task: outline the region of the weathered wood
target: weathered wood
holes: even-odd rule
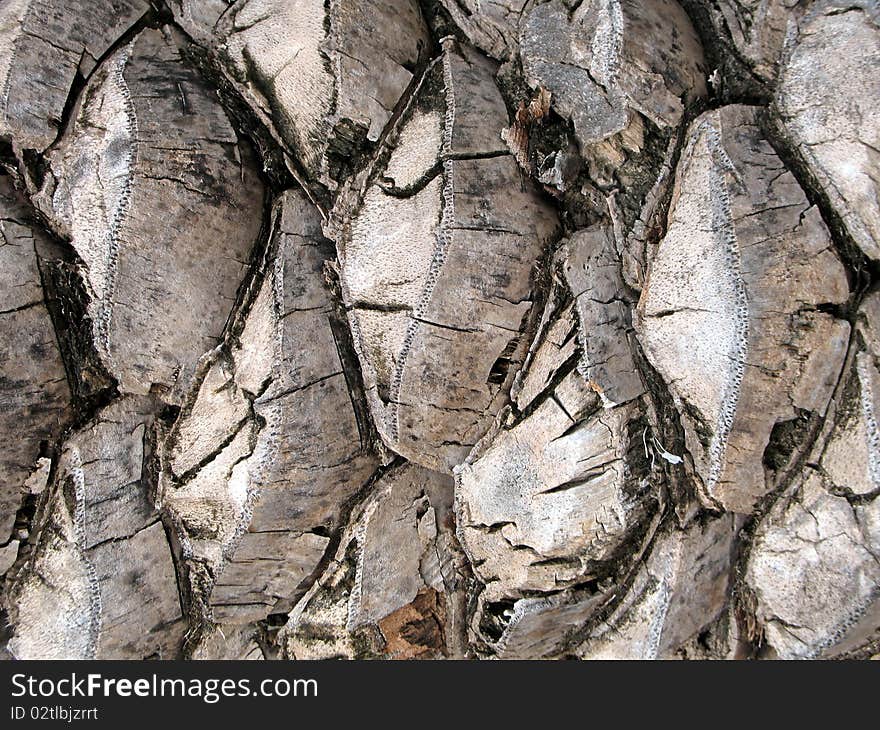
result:
[[[364,145],[376,142],[408,85],[419,62],[426,59],[429,41],[418,4],[412,0],[381,0],[365,3],[348,0],[290,2],[286,0],[247,0],[226,6],[218,1],[208,5],[196,0],[179,0],[171,4],[186,29],[219,56],[223,72],[238,85],[245,99],[277,133],[312,179],[333,190],[351,168],[351,157]]]
[[[257,638],[257,630],[255,626],[251,625],[240,626],[236,625],[227,625],[220,627],[214,627],[203,635],[198,644],[191,653],[191,658],[195,660],[219,660],[234,661],[238,660],[257,661],[265,659]]]
[[[328,568],[290,614],[289,623],[281,633],[285,654],[293,659],[388,657],[402,659],[444,657],[460,651],[458,633],[463,631],[460,601],[456,595],[464,586],[456,564],[457,554],[451,528],[452,479],[409,464],[389,471],[376,482],[370,495],[357,507]]]
[[[880,10],[874,2],[819,2],[798,24],[787,45],[776,94],[776,103],[784,130],[842,221],[848,233],[866,256],[875,260],[880,259],[880,205],[877,192],[880,175],[880,121],[876,112],[880,97]]]
[[[880,439],[876,417],[880,387],[880,208],[878,204],[878,7],[870,0],[278,0],[0,0],[0,619],[0,658],[383,659],[689,659],[880,657]]]
[[[555,228],[555,216],[528,183],[521,184],[517,165],[499,135],[508,120],[504,104],[493,80],[494,65],[449,41],[440,60],[433,65],[390,142],[375,162],[340,199],[330,231],[339,248],[342,287],[376,425],[389,448],[423,466],[448,473],[486,431],[499,408],[527,345],[524,341],[536,295],[534,268]]]
[[[605,407],[609,407],[632,400],[645,392],[640,374],[635,365],[632,352],[633,341],[630,308],[623,294],[623,283],[611,228],[598,226],[578,232],[562,250],[564,275],[575,302],[575,309],[579,322],[579,342],[582,352],[578,368],[590,387],[598,393]]]
[[[523,24],[521,53],[523,68],[529,85],[544,87],[552,93],[552,106],[562,115],[571,119],[581,151],[604,142],[606,155],[616,152],[610,148],[614,135],[623,135],[617,145],[637,151],[641,144],[641,117],[660,128],[678,125],[686,107],[706,93],[705,70],[702,48],[688,17],[675,0],[586,0],[571,12],[561,0],[552,0],[534,7]]]
[[[36,469],[42,443],[47,446],[56,439],[69,415],[69,389],[54,330],[46,305],[41,279],[39,255],[50,244],[39,228],[28,223],[24,204],[13,188],[9,177],[3,175],[0,179],[0,441],[3,445],[0,455],[0,544],[9,541],[27,477]],[[14,553],[17,542],[11,545],[10,556]]]
[[[485,600],[495,600],[508,595],[508,591],[550,591],[574,582],[587,572],[591,561],[608,560],[625,535],[631,520],[629,514],[642,487],[636,478],[630,485],[624,458],[629,442],[626,430],[630,414],[626,407],[603,412],[577,372],[571,374],[521,423],[510,426],[480,447],[458,471],[456,492],[462,542],[477,565],[476,572],[488,585]]]
[[[720,44],[729,44],[734,52],[736,59],[745,62],[748,69],[762,81],[771,82],[777,78],[779,64],[787,34],[796,23],[804,8],[811,4],[794,0],[691,0],[707,18],[718,37]]]
[[[784,658],[809,658],[853,651],[878,638],[877,625],[880,618],[880,499],[880,433],[876,422],[880,406],[880,295],[874,293],[862,304],[853,352],[828,417],[825,429],[795,482],[776,502],[758,528],[749,557],[747,582],[753,593],[757,628],[767,654]]]
[[[843,361],[849,325],[820,310],[820,306],[845,302],[849,294],[845,272],[819,213],[758,131],[755,108],[730,106],[703,115],[692,124],[678,168],[666,233],[654,252],[639,308],[638,331],[647,355],[665,380],[682,415],[687,445],[702,484],[699,492],[707,505],[748,514],[773,484],[762,463],[775,426],[806,413],[824,414]]]
[[[615,258],[622,259],[621,275],[629,287],[641,290],[645,276],[645,246],[654,235],[671,180],[670,170],[687,112],[697,108],[707,95],[707,71],[702,45],[686,13],[675,0],[589,0],[576,4],[554,0],[536,6],[522,22],[521,63],[526,82],[533,88],[549,92],[552,108],[571,123],[574,136],[543,142],[541,148],[531,149],[532,165],[540,181],[556,188],[564,197],[579,200],[577,213],[591,221],[600,216],[613,222]]]
[[[239,334],[205,357],[199,381],[165,442],[161,502],[178,529],[190,571],[194,600],[205,618],[224,624],[250,623],[288,610],[300,584],[316,569],[340,521],[347,501],[364,485],[378,464],[363,442],[330,321],[335,315],[323,274],[324,263],[333,252],[321,235],[318,214],[302,194],[290,191],[275,204],[271,262]]]
[[[3,91],[0,107],[0,136],[9,139],[17,149],[45,150],[58,136],[63,121],[62,116],[76,75],[89,76],[100,59],[150,8],[149,0],[93,0],[73,3],[60,0],[8,0],[0,6],[0,87]]]
[[[621,302],[604,302],[605,289],[618,275],[609,271],[604,248],[611,245],[609,232],[597,227],[579,234],[560,248],[555,261],[567,280],[551,296],[533,349],[513,391],[517,411],[503,410],[494,427],[456,470],[456,516],[460,540],[480,582],[472,629],[502,657],[525,657],[529,651],[551,656],[565,650],[566,634],[582,623],[609,597],[602,592],[577,589],[605,572],[658,506],[649,454],[654,452],[641,384],[636,373],[626,331],[627,307]],[[608,358],[603,364],[595,361],[589,342],[605,348]]]
[[[493,0],[487,3],[480,0],[441,0],[443,7],[470,41],[485,53],[499,60],[506,60],[516,54],[519,42],[519,31],[522,20],[535,5],[540,3],[536,0]]]
[[[671,529],[660,534],[625,595],[607,619],[591,629],[589,638],[574,651],[577,657],[587,659],[641,659],[672,658],[684,643],[719,617],[725,607],[730,580],[734,530],[734,521],[730,515],[701,526],[696,524],[684,531]]]
[[[19,659],[116,659],[173,658],[178,655],[185,625],[182,619],[175,571],[170,548],[145,476],[150,454],[150,432],[155,401],[129,396],[107,407],[88,425],[72,434],[65,442],[37,517],[30,555],[15,574],[5,603],[14,633],[9,645],[11,653]]]
[[[108,58],[94,74],[79,100],[71,128],[48,156],[49,166],[43,188],[34,199],[61,235],[68,238],[82,261],[81,273],[90,295],[89,309],[97,351],[122,392],[138,394],[156,392],[171,403],[177,402],[188,386],[198,357],[217,343],[261,225],[262,191],[248,146],[238,138],[224,110],[201,79],[181,58],[179,32],[147,30]]]

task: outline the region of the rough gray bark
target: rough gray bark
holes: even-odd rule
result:
[[[40,256],[52,256],[51,243],[39,227],[28,225],[26,206],[12,187],[7,176],[0,181],[0,276],[2,280],[0,314],[0,352],[3,364],[0,393],[0,436],[6,445],[0,458],[0,528],[5,542],[11,534],[20,500],[20,490],[33,471],[38,480],[41,465],[36,462],[42,451],[41,444],[57,440],[67,415],[70,394],[62,361],[46,303],[47,296],[41,284]]]
[[[181,34],[170,29],[145,31],[108,58],[89,80],[73,113],[72,123],[58,144],[46,156],[48,165],[42,186],[33,199],[59,235],[68,239],[82,262],[95,347],[105,368],[124,392],[144,394],[160,389],[169,391],[168,400],[176,402],[189,383],[196,361],[219,337],[260,227],[261,188],[248,147],[240,142],[224,110],[198,76],[180,57]]]
[[[149,0],[99,0],[89,4],[89,12],[76,13],[62,0],[9,0],[0,7],[0,77],[3,89],[2,114],[0,118],[0,133],[18,149],[43,151],[54,141],[58,133],[69,92],[77,75],[90,75],[104,55],[149,9]]]
[[[31,549],[23,564],[15,568],[9,584],[10,621],[16,628],[8,649],[20,658],[120,659],[134,656],[174,658],[184,630],[172,556],[161,521],[150,494],[147,468],[150,458],[150,430],[156,405],[148,399],[126,396],[99,412],[91,423],[69,436],[57,461],[53,480],[46,488],[34,524]]]
[[[527,344],[523,336],[534,316],[534,268],[555,229],[555,216],[528,182],[521,182],[517,164],[497,132],[507,121],[506,107],[493,79],[494,65],[448,40],[391,136],[388,150],[379,148],[376,165],[368,167],[341,196],[327,230],[338,246],[342,289],[375,423],[385,443],[400,455],[429,468],[448,472],[465,457],[497,413]],[[473,258],[484,262],[464,277]]]
[[[880,653],[880,331],[877,85],[880,35],[876,2],[826,0],[495,0],[192,0],[93,2],[79,12],[55,0],[0,1],[0,441],[0,559],[3,657],[258,659],[389,658],[866,658]]]
[[[342,518],[345,504],[368,481],[379,462],[363,444],[331,323],[335,315],[323,270],[324,261],[332,254],[332,245],[321,236],[317,212],[300,193],[289,191],[278,200],[272,212],[271,268],[251,284],[253,301],[240,326],[233,326],[225,342],[204,357],[197,382],[164,441],[159,495],[181,544],[192,593],[193,610],[202,617],[221,624],[256,622],[273,613],[285,612],[304,581],[316,570]]]
[[[415,68],[427,59],[428,33],[415,0],[384,0],[364,4],[353,0],[305,0],[294,3],[283,0],[252,0],[233,2],[194,0],[170,0],[175,19],[200,45],[210,50],[220,73],[232,82],[289,156],[292,170],[304,170],[307,179],[334,188],[353,167],[353,156],[364,142],[375,143],[391,118],[394,108],[412,80]]]
[[[667,383],[681,412],[689,454],[693,456],[704,502],[747,515],[773,483],[753,455],[765,451],[774,425],[812,414],[823,415],[840,370],[850,325],[819,308],[845,303],[849,295],[844,267],[831,247],[830,237],[817,209],[810,205],[793,176],[787,171],[757,129],[754,109],[733,105],[699,116],[689,130],[677,169],[665,235],[656,248],[637,312],[637,328],[647,356]]]

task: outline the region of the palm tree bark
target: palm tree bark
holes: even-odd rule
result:
[[[61,0],[0,1],[0,297],[0,556],[3,656],[28,659],[617,658],[867,658],[880,652],[880,293],[879,284],[880,14],[868,0],[644,0],[332,0],[94,0],[80,11]]]

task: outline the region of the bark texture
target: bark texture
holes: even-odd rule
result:
[[[0,653],[4,658],[381,659],[608,659],[867,658],[880,653],[880,125],[880,10],[869,0],[493,0],[99,0],[1,0],[0,10],[0,416]]]

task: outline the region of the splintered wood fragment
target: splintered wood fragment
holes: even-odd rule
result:
[[[757,631],[763,638],[763,654],[784,658],[809,658],[845,655],[880,639],[880,569],[877,558],[880,548],[880,433],[877,422],[880,411],[880,296],[875,292],[862,303],[853,350],[822,433],[792,486],[777,501],[758,527],[750,553],[746,581],[754,596]]]
[[[880,99],[880,11],[874,2],[854,3],[837,1],[819,3],[798,23],[787,44],[780,73],[775,100],[784,133],[793,144],[855,243],[865,255],[874,260],[880,259],[880,202],[877,191],[880,174],[880,117],[876,112]]]
[[[677,169],[666,234],[655,250],[640,302],[637,326],[645,352],[666,383],[682,416],[687,446],[701,481],[701,495],[707,505],[748,514],[773,483],[762,458],[777,424],[795,419],[804,413],[824,414],[845,355],[850,325],[820,310],[821,305],[842,304],[849,295],[845,270],[831,246],[830,236],[819,214],[758,130],[755,107],[731,106],[703,114],[692,125]]]
[[[162,504],[179,531],[194,597],[205,619],[222,624],[241,624],[264,620],[269,614],[287,612],[300,584],[315,570],[339,524],[343,507],[379,465],[363,441],[331,323],[335,314],[323,273],[324,262],[333,255],[332,245],[321,236],[319,212],[299,192],[289,191],[278,200],[273,213],[272,263],[257,291],[239,333],[205,357],[197,383],[166,440],[163,452]]]
[[[490,56],[501,61],[508,59],[515,55],[519,44],[520,24],[522,19],[541,0],[494,0],[490,3],[479,0],[441,0],[443,6],[471,43]]]
[[[333,190],[350,170],[354,155],[365,145],[376,142],[412,78],[413,71],[425,57],[430,42],[418,3],[413,0],[381,0],[365,3],[354,0],[340,0],[329,3],[319,0],[246,0],[225,11],[221,3],[207,9],[195,0],[178,0],[171,5],[177,17],[199,42],[217,50],[225,73],[238,85],[248,103],[263,116],[300,162],[311,178]]]
[[[150,8],[149,0],[95,0],[71,2],[62,0],[8,0],[0,6],[0,88],[4,89],[0,101],[0,136],[9,139],[17,150],[45,150],[59,135],[64,108],[77,75],[89,76],[97,62]]]
[[[262,189],[248,146],[241,143],[217,98],[181,57],[182,36],[173,31],[146,30],[109,57],[94,74],[78,102],[70,129],[49,155],[45,184],[35,200],[59,233],[69,239],[82,262],[81,272],[90,300],[88,308],[96,350],[122,392],[138,394],[156,392],[175,404],[188,386],[198,357],[217,343],[261,224]]]
[[[18,659],[119,659],[176,658],[184,631],[175,569],[165,531],[152,502],[145,476],[146,462],[151,458],[148,434],[157,404],[149,398],[125,397],[99,412],[93,421],[67,438],[54,469],[54,476],[36,517],[31,553],[12,578],[5,605],[13,628],[9,651]]]
[[[533,173],[533,166],[529,154],[529,131],[533,124],[540,123],[546,117],[550,109],[551,93],[542,87],[539,87],[534,96],[528,103],[521,102],[511,126],[502,130],[501,136],[521,167],[528,173]]]
[[[524,336],[536,314],[533,270],[556,226],[556,216],[522,175],[500,136],[508,115],[493,79],[494,65],[468,49],[447,41],[442,57],[429,70],[420,91],[375,161],[341,195],[328,230],[338,245],[342,288],[375,422],[385,444],[406,458],[434,470],[451,472],[488,428],[504,402],[510,383],[527,347]]]
[[[575,300],[575,309],[579,322],[579,338],[582,354],[578,369],[590,385],[600,396],[604,406],[608,407],[627,402],[643,394],[645,390],[632,356],[630,307],[624,298],[623,285],[619,271],[619,262],[614,246],[613,236],[609,227],[597,226],[576,233],[561,250],[565,278]]]
[[[455,634],[461,632],[463,584],[452,527],[451,504],[453,483],[449,477],[409,464],[388,471],[375,483],[369,496],[357,506],[330,565],[291,613],[279,639],[288,659],[364,658],[438,658],[454,655],[461,642]]]
[[[532,87],[542,86],[552,94],[552,106],[563,116],[571,119],[581,151],[624,132],[633,122],[633,114],[637,112],[660,129],[677,125],[688,105],[706,94],[705,71],[702,47],[688,17],[675,0],[585,0],[572,13],[561,0],[552,0],[534,8],[525,19],[522,34],[521,56],[526,77]]]
[[[9,177],[3,175],[0,179],[0,441],[3,445],[0,455],[0,543],[5,543],[10,537],[26,481],[36,469],[42,443],[54,442],[67,419],[70,395],[64,367],[44,297],[39,266],[39,257],[48,243],[44,234],[27,222],[25,206],[13,188]]]

